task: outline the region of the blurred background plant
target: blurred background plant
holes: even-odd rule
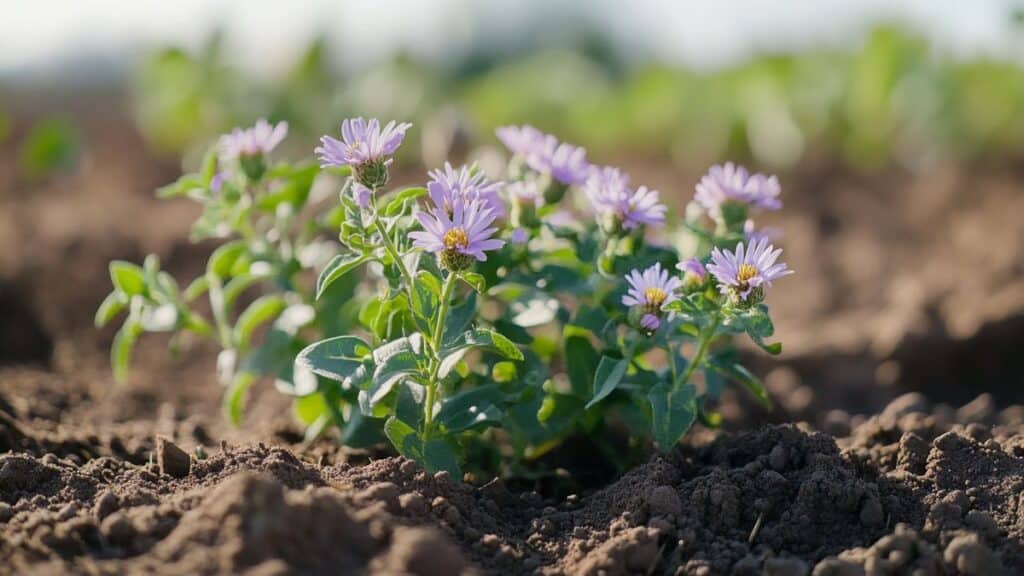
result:
[[[490,142],[494,126],[529,122],[607,155],[620,151],[700,166],[721,158],[745,158],[776,169],[793,167],[809,156],[836,156],[860,170],[876,168],[895,162],[913,165],[952,155],[964,159],[1017,156],[1024,148],[1024,71],[1015,63],[990,58],[960,59],[937,56],[927,40],[901,27],[886,25],[873,28],[860,48],[759,56],[723,69],[705,71],[655,62],[627,64],[596,41],[581,40],[576,48],[553,48],[534,53],[513,53],[441,67],[403,54],[361,72],[347,72],[329,60],[328,38],[317,38],[279,79],[262,81],[224,63],[223,35],[214,35],[199,52],[167,47],[145,58],[134,75],[132,95],[135,116],[148,141],[156,150],[186,152],[217,134],[264,116],[288,120],[294,131],[311,136],[353,114],[415,119],[426,127],[419,151],[426,165],[436,165],[450,149],[464,143]]]

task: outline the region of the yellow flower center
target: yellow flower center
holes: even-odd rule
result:
[[[750,280],[760,274],[758,270],[753,264],[745,263],[740,265],[737,274],[737,281],[741,284],[745,284]]]
[[[650,287],[645,290],[644,294],[647,304],[654,309],[658,309],[667,297],[667,293],[663,290],[657,287]]]
[[[453,250],[466,248],[469,244],[469,239],[465,230],[461,227],[455,227],[446,232],[443,239],[444,244],[446,249],[450,251]]]

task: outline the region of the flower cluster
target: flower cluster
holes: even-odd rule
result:
[[[586,181],[592,168],[586,159],[586,149],[558,141],[554,136],[546,134],[529,125],[519,127],[513,126],[500,127],[495,131],[498,137],[512,153],[519,157],[531,168],[539,173],[548,175],[563,185],[581,185]]]
[[[240,418],[246,388],[259,378],[274,377],[278,389],[296,397],[309,438],[337,426],[343,442],[357,444],[386,436],[397,451],[433,472],[443,470],[460,479],[465,446],[525,459],[602,419],[620,417],[611,406],[629,407],[631,426],[646,417],[650,440],[669,450],[695,421],[715,422],[707,407],[718,395],[722,378],[737,380],[763,400],[768,397],[756,378],[738,363],[732,337],[744,333],[770,354],[780,352],[764,300],[769,286],[792,272],[771,243],[774,231],[754,228],[751,212],[781,207],[779,180],[730,164],[714,167],[699,183],[683,227],[646,235],[648,229],[667,226],[669,208],[656,190],[634,185],[621,169],[590,165],[583,150],[529,126],[499,128],[496,133],[514,155],[502,175],[491,179],[475,166],[445,165],[428,173],[426,185],[387,191],[388,169],[412,125],[353,117],[342,122],[340,139],[325,135],[315,151],[321,167],[345,178],[339,205],[324,217],[308,219],[307,195],[280,192],[310,187],[310,169],[284,162],[267,171],[266,157],[287,135],[287,125],[266,122],[222,136],[198,174],[187,174],[161,194],[199,199],[205,210],[193,229],[196,238],[222,238],[201,276],[182,290],[152,256],[142,267],[119,261],[110,266],[114,290],[96,314],[100,326],[124,310],[128,315],[115,341],[113,362],[120,377],[135,339],[144,331],[186,332],[215,340],[223,349],[217,365],[227,388],[227,413]],[[482,443],[468,437],[496,425],[507,431]],[[237,296],[255,285],[263,292],[253,299]],[[206,293],[210,302],[193,310],[195,300]],[[302,350],[295,358],[281,351]]]
[[[478,200],[498,217],[504,216],[506,212],[505,204],[500,196],[501,182],[490,182],[482,171],[474,168],[464,166],[456,171],[450,163],[445,163],[444,170],[434,170],[428,173],[432,180],[427,184],[427,190],[434,205],[452,215],[455,203],[459,201]]]

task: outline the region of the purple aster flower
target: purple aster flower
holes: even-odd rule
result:
[[[660,263],[656,263],[642,272],[635,269],[625,276],[630,288],[622,298],[623,305],[637,308],[645,314],[641,319],[641,326],[646,329],[653,330],[644,325],[645,319],[650,326],[651,321],[645,317],[650,315],[658,319],[664,306],[678,299],[676,291],[681,285],[680,279],[670,275],[668,270],[663,270]]]
[[[659,317],[653,314],[647,313],[642,316],[640,322],[640,326],[644,329],[650,332],[654,332],[660,327],[661,323]]]
[[[339,166],[356,166],[376,162],[390,163],[389,156],[393,155],[402,142],[407,130],[412,127],[411,123],[396,124],[393,120],[382,128],[377,119],[366,120],[361,117],[343,120],[341,127],[342,141],[326,135],[321,138],[322,146],[315,149],[322,167]]]
[[[374,192],[369,188],[358,182],[352,181],[352,195],[359,207],[365,209],[369,207]]]
[[[729,162],[722,166],[716,165],[711,167],[709,171],[696,186],[695,200],[714,218],[721,218],[721,206],[729,201],[767,210],[779,210],[782,204],[779,198],[781,188],[777,177],[757,173],[750,176],[744,167]]]
[[[605,227],[615,231],[619,226],[627,230],[636,229],[643,225],[663,225],[667,208],[659,201],[659,192],[642,186],[634,190],[629,187],[629,177],[616,168],[605,167],[592,171],[584,189],[596,212],[604,218]]]
[[[253,127],[245,129],[235,128],[231,133],[221,136],[219,143],[221,158],[229,160],[242,157],[251,157],[269,153],[286,137],[288,130],[288,123],[283,121],[273,125],[269,124],[265,119],[259,119]]]
[[[521,227],[517,227],[511,232],[509,240],[512,244],[521,246],[527,244],[530,237],[529,233],[526,229]]]
[[[432,179],[427,185],[429,195],[435,206],[442,209],[450,215],[453,211],[453,205],[458,199],[469,200],[479,199],[494,213],[495,217],[503,217],[507,211],[499,193],[502,183],[488,181],[484,172],[463,166],[456,171],[450,164],[446,162],[443,170],[434,170],[429,173]]]
[[[566,185],[581,185],[586,181],[591,171],[591,166],[586,160],[586,149],[566,143],[558,143],[554,137],[548,136],[545,140],[542,152],[526,156],[527,164],[533,169],[543,173],[548,173],[556,180]]]
[[[793,273],[785,263],[775,263],[783,250],[774,248],[766,239],[751,241],[746,247],[741,241],[734,252],[714,248],[711,255],[712,261],[706,268],[718,280],[720,292],[740,301],[749,301],[752,295],[757,302],[763,299],[764,287],[769,287],[774,280]]]
[[[506,244],[503,240],[492,238],[499,228],[491,226],[496,217],[492,209],[485,204],[482,199],[470,199],[455,197],[452,203],[452,211],[450,215],[444,209],[435,209],[428,212],[418,212],[416,216],[424,230],[408,233],[415,246],[438,255],[442,265],[449,270],[458,271],[468,268],[474,258],[479,261],[487,260],[484,252],[498,249]]]
[[[510,126],[500,127],[495,131],[498,137],[510,151],[523,158],[528,166],[538,172],[551,175],[551,177],[565,185],[580,185],[585,182],[592,167],[586,160],[586,149],[566,143],[560,143],[554,136],[546,134],[529,125],[520,127]]]
[[[707,270],[698,258],[692,257],[677,264],[675,267],[683,273],[682,283],[685,287],[690,288],[697,287],[703,284],[707,276]]]
[[[520,127],[514,126],[504,126],[496,129],[496,134],[500,141],[514,154],[524,157],[541,152],[545,141],[546,135],[532,126],[525,125]]]

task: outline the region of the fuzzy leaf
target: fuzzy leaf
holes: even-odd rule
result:
[[[487,289],[485,277],[479,273],[471,272],[460,272],[460,278],[473,288],[477,293],[484,293]]]
[[[413,201],[427,194],[427,189],[422,187],[413,187],[403,189],[390,198],[382,210],[382,215],[386,217],[392,217],[401,214],[407,202]]]
[[[340,336],[313,343],[302,350],[298,355],[295,361],[302,364],[319,376],[342,382],[348,380],[352,386],[356,386],[356,380],[365,379],[370,355],[370,348],[363,340],[355,336]]]
[[[319,299],[326,289],[334,282],[370,259],[370,256],[363,254],[340,254],[335,256],[319,275],[316,285],[316,299]]]
[[[416,461],[424,465],[422,440],[414,429],[394,416],[391,416],[386,422],[384,428],[385,434],[395,448],[401,455]]]
[[[522,353],[513,342],[501,334],[491,330],[477,329],[466,331],[449,345],[445,347],[444,356],[465,348],[485,348],[496,352],[509,359],[521,361],[525,358]]]

